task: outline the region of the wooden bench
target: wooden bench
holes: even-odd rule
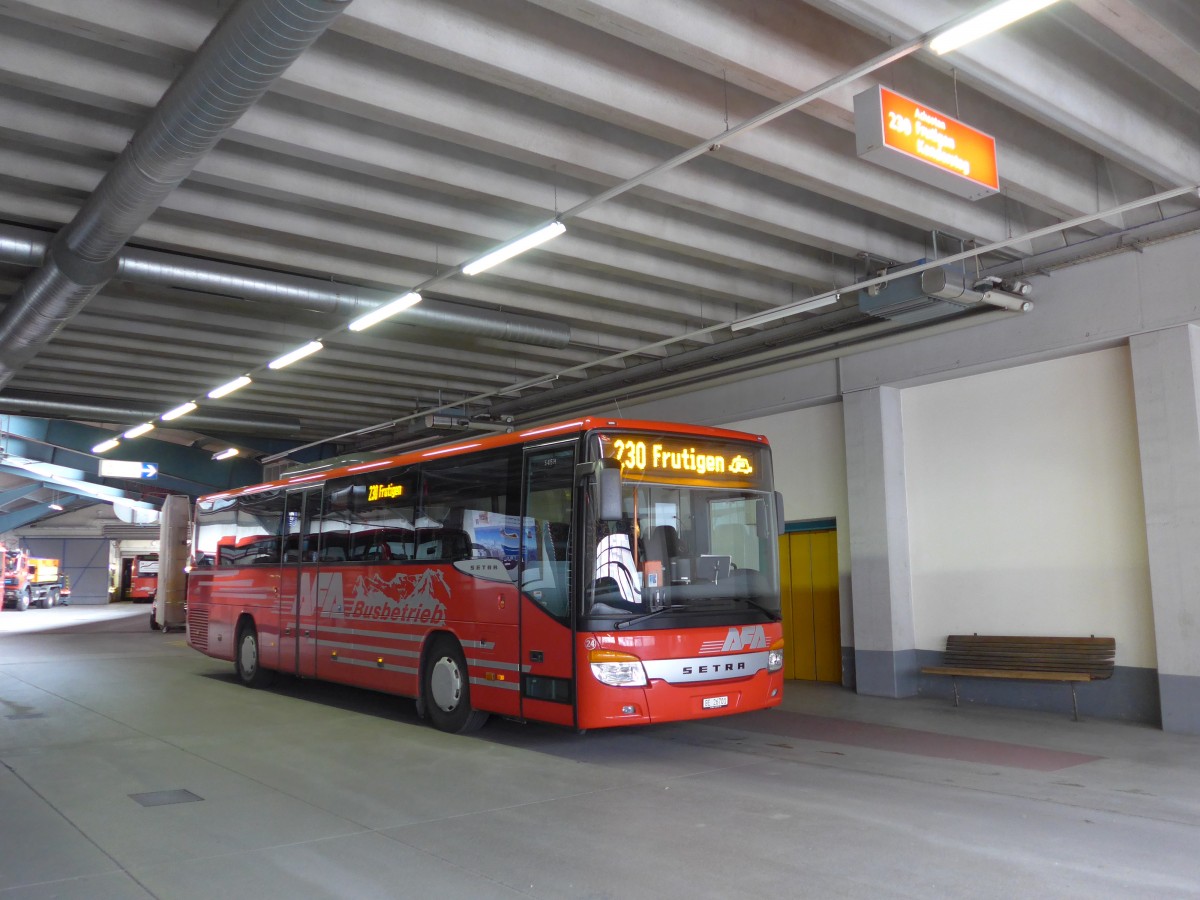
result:
[[[950,676],[953,680],[955,707],[959,705],[957,677],[1026,680],[1067,683],[1071,689],[1074,718],[1079,720],[1075,683],[1110,678],[1115,664],[1115,639],[1100,637],[1048,637],[971,635],[948,635],[943,665],[922,667],[921,674]]]

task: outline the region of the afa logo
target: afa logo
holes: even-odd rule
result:
[[[755,625],[739,628],[733,627],[729,629],[722,650],[727,653],[734,652],[740,652],[748,650],[765,650],[768,646],[764,628],[760,625]]]

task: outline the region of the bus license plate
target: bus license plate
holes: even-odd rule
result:
[[[722,708],[728,706],[729,702],[728,696],[720,696],[716,697],[707,697],[702,699],[702,708],[707,709],[713,709]]]

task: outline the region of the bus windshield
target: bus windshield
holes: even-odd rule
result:
[[[674,447],[664,439],[604,435],[599,439],[598,452],[622,461],[622,518],[618,521],[600,521],[595,501],[585,500],[585,571],[590,576],[584,591],[582,616],[618,619],[612,627],[622,627],[620,619],[639,620],[651,614],[662,620],[702,613],[751,613],[753,618],[778,620],[780,607],[777,556],[777,535],[765,448],[735,445]]]

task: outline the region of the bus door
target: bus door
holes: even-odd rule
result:
[[[317,535],[311,523],[317,519],[321,502],[321,487],[292,491],[287,495],[284,513],[280,586],[280,671],[312,678],[316,673],[317,627],[320,610],[320,577],[314,565],[303,565],[317,560]]]
[[[522,715],[564,725],[575,725],[574,706],[575,702],[572,599],[573,529],[573,498],[576,445],[574,441],[526,450],[524,461],[520,566],[520,655]]]

